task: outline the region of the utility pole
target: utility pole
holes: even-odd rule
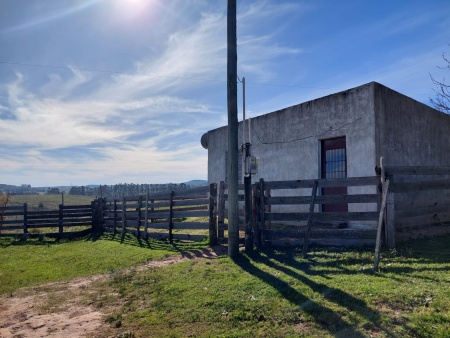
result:
[[[228,165],[227,169],[228,183],[228,256],[234,258],[238,256],[239,252],[239,224],[238,201],[238,129],[237,106],[237,50],[236,17],[236,0],[228,0],[227,19],[227,95],[228,117]]]

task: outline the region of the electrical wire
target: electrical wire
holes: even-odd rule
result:
[[[310,138],[314,138],[319,137],[331,131],[335,131],[339,130],[348,125],[355,123],[361,119],[361,117],[358,118],[350,122],[344,124],[337,128],[330,128],[323,131],[323,132],[312,135],[306,136],[307,137],[296,138],[291,140],[285,141],[280,141],[264,142],[259,135],[255,127],[255,124],[252,124],[254,132],[261,144],[267,145],[272,144],[279,144],[292,143],[292,142],[304,140]]]

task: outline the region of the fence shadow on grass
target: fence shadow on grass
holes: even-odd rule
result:
[[[250,256],[243,255],[236,259],[235,263],[240,266],[243,270],[251,274],[266,283],[277,289],[284,298],[293,304],[296,304],[296,310],[306,312],[313,316],[318,324],[324,329],[335,335],[337,334],[354,337],[365,337],[365,335],[358,331],[350,324],[343,319],[340,314],[327,307],[316,302],[298,291],[287,282],[273,275],[258,268],[254,263],[260,263],[294,278],[308,286],[315,292],[319,293],[328,301],[356,313],[365,318],[374,326],[383,330],[391,335],[385,328],[381,328],[381,323],[380,314],[368,307],[364,301],[353,296],[343,291],[314,281],[295,270],[308,271],[310,262],[298,262],[293,258],[282,262],[272,259],[274,252],[268,252],[266,256],[257,254]]]
[[[177,252],[183,252],[187,251],[200,250],[205,248],[209,246],[209,243],[207,241],[197,242],[171,242],[168,240],[149,238],[145,239],[141,237],[137,237],[131,234],[113,233],[106,232],[104,233],[93,233],[86,237],[86,241],[109,240],[117,242],[121,244],[135,246],[148,249],[157,250],[163,250]]]

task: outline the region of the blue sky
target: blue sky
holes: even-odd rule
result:
[[[129,183],[175,183],[207,178],[207,151],[200,146],[200,138],[204,132],[227,124],[226,61],[226,0],[0,0],[0,183],[42,186]],[[430,73],[441,80],[447,74],[435,66],[443,65],[442,52],[450,53],[450,0],[364,1],[238,0],[238,76],[246,78],[246,106],[248,115],[256,116],[372,81],[376,81],[424,103],[434,96]]]

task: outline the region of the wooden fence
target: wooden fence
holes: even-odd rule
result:
[[[394,247],[396,242],[418,237],[423,236],[432,236],[450,233],[450,167],[404,166],[387,166],[379,170],[381,175],[390,180],[390,186],[387,200],[386,223],[387,240],[390,247]]]
[[[346,228],[347,221],[376,221],[379,216],[378,206],[381,201],[381,195],[378,191],[380,177],[373,177],[285,181],[266,181],[262,179],[254,187],[254,213],[257,217],[254,221],[254,237],[256,241],[256,246],[264,246],[267,241],[279,245],[297,245],[304,242],[306,234],[314,243],[341,245],[351,245],[374,244],[376,236],[376,226],[367,229],[361,228]],[[321,212],[321,207],[325,204],[371,204],[373,211]],[[320,189],[327,187],[361,187],[364,186],[372,187],[373,193],[358,193],[343,195],[320,195]],[[289,207],[299,211],[278,211],[279,206]],[[307,232],[308,220],[311,226],[310,233]],[[305,197],[305,189],[309,190],[309,195]],[[283,191],[290,192],[283,195]],[[277,191],[276,197],[273,191]]]
[[[210,243],[214,244],[217,240],[217,184],[211,184],[210,186],[146,195],[127,197],[120,199],[104,199],[102,207],[103,212],[102,217],[103,230],[116,233],[131,233],[138,237],[145,238],[151,237],[160,239],[197,241],[209,237]]]
[[[144,239],[151,237],[159,239],[197,241],[209,237],[210,244],[215,244],[217,240],[217,185],[213,184],[209,186],[134,197],[124,197],[120,200],[110,199],[96,199],[89,205],[68,206],[60,205],[59,210],[49,211],[29,211],[27,205],[4,207],[0,207],[0,236],[64,236],[83,235],[93,231],[110,231],[116,233],[131,233]],[[83,227],[76,230],[72,231],[74,227]]]
[[[313,242],[325,244],[352,245],[371,244],[375,242],[377,230],[375,224],[380,212],[379,207],[381,200],[381,181],[390,180],[385,217],[385,243],[390,247],[395,247],[396,242],[420,236],[429,236],[450,233],[450,167],[404,167],[380,165],[376,170],[379,176],[352,178],[282,181],[260,181],[252,185],[252,232],[256,247],[262,247],[267,243],[283,245],[299,245],[309,239]],[[21,206],[0,207],[0,236],[65,235],[83,234],[94,230],[103,230],[118,233],[130,233],[143,238],[149,237],[172,240],[201,240],[208,236],[212,245],[225,236],[228,198],[227,185],[221,181],[218,192],[217,185],[155,194],[118,199],[97,199],[89,205],[75,206],[60,205],[57,211],[29,211],[26,203]],[[239,186],[239,216],[241,234],[244,238],[244,205],[243,186]],[[349,191],[347,195],[321,195],[321,188],[346,186]],[[348,204],[349,212],[321,212],[323,204]],[[373,222],[373,226],[362,228],[345,227],[345,222]]]
[[[49,211],[29,211],[26,203],[20,206],[0,207],[0,236],[21,236],[25,237],[34,236],[65,236],[80,235],[91,232],[94,224],[95,217],[96,203],[93,202],[89,205],[79,205],[73,206],[59,205],[59,210]]]

